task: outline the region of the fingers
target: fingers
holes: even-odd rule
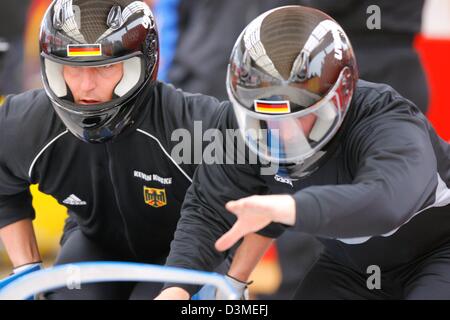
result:
[[[225,251],[229,249],[230,248],[242,238],[247,234],[249,233],[249,231],[245,229],[244,225],[239,221],[241,220],[237,220],[237,221],[231,229],[217,240],[215,246],[218,251]]]
[[[240,206],[241,200],[236,200],[238,201],[229,201],[225,206],[227,210],[233,213],[236,213]]]
[[[226,205],[226,209],[231,212],[237,215],[238,214],[244,212],[246,212],[257,209],[258,203],[258,202],[254,200],[258,199],[254,196],[249,196],[251,197],[244,198],[234,201],[229,201]]]
[[[218,251],[225,251],[232,247],[236,243],[247,234],[252,232],[252,230],[247,230],[246,225],[240,217],[251,210],[252,198],[254,197],[249,197],[234,201],[229,201],[226,205],[226,209],[238,217],[236,222],[230,230],[217,240],[215,246]]]
[[[265,204],[261,202],[262,198],[257,196],[252,196],[235,201],[231,201],[226,204],[226,209],[237,216],[237,221],[230,230],[217,240],[215,246],[218,251],[224,251],[229,249],[247,234],[260,230],[270,223],[270,219],[264,211]]]

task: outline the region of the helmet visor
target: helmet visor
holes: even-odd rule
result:
[[[261,158],[266,161],[284,164],[299,163],[315,154],[336,134],[350,103],[353,89],[347,85],[350,81],[346,78],[347,73],[344,69],[333,87],[324,98],[309,107],[299,111],[291,113],[291,100],[253,100],[253,110],[250,110],[239,103],[231,92],[229,93],[242,134],[249,148]]]
[[[91,112],[96,112],[112,108],[120,104],[134,94],[143,83],[145,78],[145,69],[143,60],[140,55],[134,55],[113,63],[93,65],[73,64],[64,64],[43,54],[43,80],[45,89],[54,102],[56,102],[60,107],[69,111],[86,113]],[[79,89],[82,82],[85,86],[87,81],[93,81],[93,87],[85,89]],[[120,63],[122,68],[116,68]],[[120,70],[120,73],[114,72],[114,70]]]

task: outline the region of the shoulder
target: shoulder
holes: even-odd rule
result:
[[[227,101],[222,102],[213,97],[198,93],[188,93],[174,87],[174,86],[162,83],[158,83],[157,88],[161,98],[162,107],[176,117],[186,120],[199,120],[206,121],[215,118],[226,109],[225,108],[231,107],[231,103]]]
[[[375,146],[387,148],[389,146],[409,144],[419,147],[420,143],[429,140],[430,136],[428,120],[412,102],[402,96],[390,86],[383,84],[372,83],[364,81],[359,81],[353,98],[352,103],[343,125],[342,132],[344,136],[342,140],[343,146],[349,155],[354,154],[356,150],[364,150],[369,146],[373,147]]]
[[[222,127],[224,123],[229,122],[227,115],[232,111],[231,103],[227,101],[222,102],[215,98],[207,95],[187,93],[168,84],[157,82],[153,89],[152,98],[148,106],[148,111],[144,120],[141,124],[142,129],[151,132],[164,140],[170,140],[173,131],[181,128],[193,132],[199,128],[206,130],[210,128],[215,128]]]
[[[0,108],[0,160],[7,163],[16,161],[28,163],[39,150],[59,133],[63,132],[65,128],[62,123],[56,115],[51,105],[50,101],[47,97],[44,90],[35,90],[15,95],[7,96]]]
[[[32,90],[20,94],[7,96],[0,108],[0,120],[2,124],[2,129],[11,130],[20,130],[20,128],[26,126],[28,131],[33,131],[34,128],[38,128],[42,126],[42,121],[50,118],[54,113],[49,99],[47,97],[44,90]]]
[[[428,122],[426,118],[415,104],[402,96],[390,86],[385,84],[375,83],[359,80],[351,104],[350,108],[343,125],[343,130],[350,134],[366,132],[367,133],[377,128],[396,126],[400,123],[413,125],[410,127],[418,127],[427,132]]]
[[[351,107],[356,111],[357,114],[364,114],[385,113],[389,112],[406,113],[414,116],[421,112],[414,103],[402,96],[393,88],[387,84],[379,83],[374,83],[362,80],[359,80],[357,84]]]

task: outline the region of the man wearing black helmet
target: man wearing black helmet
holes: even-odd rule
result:
[[[227,88],[243,138],[251,153],[258,155],[262,163],[276,164],[279,168],[276,173],[262,174],[263,165],[200,165],[187,194],[166,265],[211,271],[224,257],[224,253],[239,240],[255,232],[276,237],[285,228],[314,235],[324,243],[325,251],[303,281],[295,297],[301,299],[450,299],[450,146],[440,139],[419,109],[388,86],[359,80],[353,51],[345,32],[333,19],[320,11],[300,6],[291,6],[270,10],[250,23],[238,39],[233,50],[228,71]],[[196,289],[182,284],[169,284],[158,298],[183,298]],[[263,249],[272,239],[260,237],[252,242]],[[248,256],[260,255],[262,250],[248,250]]]
[[[28,185],[39,184],[40,191],[51,195],[68,208],[69,214],[56,264],[84,261],[105,260],[134,261],[163,264],[168,253],[183,199],[196,167],[195,162],[179,163],[171,156],[171,149],[179,142],[172,139],[172,132],[179,128],[194,132],[194,121],[202,121],[203,129],[213,128],[227,119],[222,119],[229,105],[210,97],[186,94],[156,80],[159,59],[157,30],[151,10],[142,1],[122,0],[95,1],[81,0],[57,0],[52,3],[43,19],[40,36],[42,75],[45,90],[38,90],[7,97],[0,109],[0,234],[16,272],[40,269],[40,258],[31,221],[35,217]],[[50,299],[127,299],[133,291],[134,284],[127,283],[82,285],[81,291],[64,289],[47,294]],[[152,290],[144,292],[148,298],[152,298]]]

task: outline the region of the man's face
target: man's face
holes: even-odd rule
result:
[[[83,105],[96,104],[108,102],[112,99],[114,90],[117,85],[122,78],[123,74],[123,63],[118,63],[110,65],[98,67],[75,67],[65,65],[63,69],[64,78],[73,95],[75,103]]]
[[[310,114],[300,118],[292,118],[279,121],[268,121],[268,128],[271,130],[277,130],[271,132],[269,137],[270,141],[268,141],[270,147],[272,156],[282,159],[295,157],[300,154],[304,154],[312,150],[309,138],[318,117],[314,114]]]
[[[317,119],[317,116],[314,114],[310,114],[298,119],[291,119],[288,121],[283,121],[282,123],[274,122],[269,121],[270,125],[270,129],[275,129],[279,131],[279,135],[282,140],[286,143],[293,141],[299,138],[298,137],[299,130],[301,130],[304,136],[308,137],[312,130]]]

